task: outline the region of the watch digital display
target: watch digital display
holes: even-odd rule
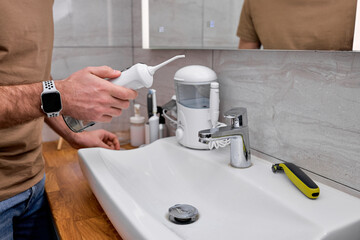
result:
[[[43,93],[41,97],[42,101],[42,105],[44,112],[49,113],[55,112],[59,112],[62,109],[61,100],[60,94],[57,92],[51,92],[49,93]]]

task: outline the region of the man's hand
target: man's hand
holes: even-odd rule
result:
[[[100,130],[88,131],[77,133],[74,138],[69,141],[69,143],[72,147],[77,149],[81,148],[96,147],[100,147],[109,149],[118,150],[120,149],[120,144],[116,135],[105,130],[101,129]]]
[[[117,136],[114,134],[102,129],[98,130],[90,131],[86,131],[79,133],[75,133],[70,130],[65,123],[61,115],[60,117],[49,118],[45,118],[45,122],[57,133],[61,136],[73,147],[77,149],[81,148],[96,147],[101,147],[109,149],[120,150],[120,145]]]
[[[118,77],[122,74],[105,65],[101,67],[88,67],[72,74],[71,76],[63,80],[54,82],[61,95],[63,109],[60,114],[71,116],[80,120],[106,122],[110,122],[112,118],[121,114],[122,110],[128,108],[129,104],[129,100],[137,97],[137,92],[130,89],[116,85],[103,78],[114,78]],[[30,121],[37,118],[45,116],[44,112],[41,109],[41,103],[40,98],[43,88],[41,82],[31,84],[0,86],[0,129],[7,128]]]
[[[83,120],[103,122],[110,122],[112,118],[121,114],[122,110],[129,107],[129,100],[137,98],[137,92],[133,90],[119,86],[113,84],[104,78],[118,78],[122,73],[107,66],[103,66],[101,67],[88,67],[76,72],[64,80],[56,81],[56,87],[61,94],[63,106],[61,114],[71,116],[78,119]]]

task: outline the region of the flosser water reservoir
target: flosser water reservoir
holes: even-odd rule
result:
[[[199,142],[198,133],[201,130],[214,127],[213,125],[217,123],[219,110],[219,86],[217,82],[217,75],[213,70],[207,67],[198,65],[192,65],[180,69],[176,72],[174,77],[176,94],[177,108],[177,123],[176,138],[181,145],[191,148],[198,149],[208,149],[207,145]],[[209,94],[212,92],[217,94]]]

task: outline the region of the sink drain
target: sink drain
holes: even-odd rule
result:
[[[199,216],[198,210],[194,207],[190,205],[186,204],[177,204],[169,208],[169,220],[174,223],[179,224],[189,224],[195,222],[198,218],[198,214]]]

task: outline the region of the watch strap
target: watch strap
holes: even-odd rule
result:
[[[57,89],[56,88],[53,80],[47,80],[49,81],[44,81],[42,82],[43,86],[43,92],[50,92],[57,91]]]
[[[44,81],[42,82],[43,88],[43,93],[52,92],[58,92],[58,91],[55,86],[55,84],[53,80],[46,80],[48,81]],[[46,113],[48,118],[53,117],[58,117],[60,114],[60,112],[52,112],[50,113]]]

